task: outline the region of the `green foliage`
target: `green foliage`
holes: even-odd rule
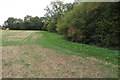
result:
[[[118,27],[119,23],[118,22],[119,14],[118,16],[119,10],[119,4],[117,3],[79,3],[81,4],[76,4],[73,9],[73,10],[68,12],[65,16],[58,21],[57,25],[57,29],[56,29],[58,33],[60,33],[64,34],[67,39],[75,42],[79,42],[89,44],[96,44],[100,46],[107,47],[118,48],[119,46],[119,41],[118,36],[120,32],[120,27]]]
[[[49,23],[47,26],[47,30],[51,32],[55,32],[55,27],[56,29],[55,23]]]
[[[33,17],[28,15],[24,17],[24,20],[15,18],[9,18],[5,21],[4,26],[4,27],[14,30],[41,30],[44,24],[43,22],[43,18],[42,17],[40,18],[36,16],[37,17]]]
[[[109,3],[106,7],[102,14],[101,15],[97,20],[97,27],[98,25],[97,30],[97,34],[99,34],[99,37],[101,45],[104,46],[108,47],[111,46],[118,47],[119,48],[120,47],[119,44],[119,37],[118,37],[120,33],[119,20],[118,21],[119,15],[118,14],[120,13],[119,10],[119,6],[118,5],[120,4],[116,3],[112,4],[113,3]]]
[[[69,3],[64,4],[62,1],[58,0],[54,1],[53,0],[50,4],[50,6],[48,6],[45,8],[46,12],[45,17],[46,18],[44,22],[45,23],[44,28],[45,29],[52,32],[56,32],[56,25],[59,20],[63,17],[65,13],[69,11],[73,8],[73,4]],[[46,26],[48,27],[45,27]]]
[[[118,37],[120,34],[120,29],[119,25],[120,25],[119,19],[120,17],[119,15],[120,13],[119,6],[120,8],[119,3],[107,3],[103,2],[103,3],[98,2],[94,2],[75,4],[68,3],[64,4],[62,1],[56,0],[58,1],[52,1],[50,5],[45,8],[46,12],[45,17],[40,17],[42,18],[37,17],[33,17],[28,15],[25,17],[24,16],[24,20],[20,19],[12,18],[8,18],[7,22],[6,20],[4,26],[4,27],[8,28],[13,29],[34,30],[44,30],[52,32],[57,32],[66,36],[64,37],[69,40],[74,42],[78,42],[86,44],[91,44],[100,46],[105,47],[113,48],[116,49],[120,48],[120,38]]]

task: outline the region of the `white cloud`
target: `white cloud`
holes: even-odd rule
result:
[[[49,5],[51,1],[54,1],[52,0],[0,0],[0,24],[3,24],[5,20],[7,20],[8,17],[22,18],[26,16],[27,15],[36,16],[40,16],[38,17],[44,16],[45,13],[44,8],[48,5]],[[65,2],[72,2],[75,0],[62,0]]]

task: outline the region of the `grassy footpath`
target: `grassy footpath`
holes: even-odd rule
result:
[[[43,32],[38,32],[36,33],[40,34],[42,33],[43,35],[43,37],[39,38],[33,42],[37,43],[35,44],[39,44],[43,46],[44,47],[54,49],[57,51],[59,51],[63,53],[64,54],[72,54],[79,55],[83,57],[87,57],[88,56],[92,57],[96,57],[96,58],[104,61],[111,62],[115,64],[119,63],[118,62],[118,51],[114,50],[104,49],[106,48],[101,48],[94,46],[88,45],[77,43],[70,42],[63,39],[63,36],[55,33],[44,32],[43,30]]]
[[[63,39],[63,36],[55,33],[53,33],[42,31],[36,31],[35,33],[30,35],[31,36],[26,37],[25,40],[19,41],[5,41],[5,40],[4,38],[2,44],[3,46],[14,45],[30,44],[38,44],[46,48],[50,48],[55,50],[61,53],[66,54],[71,54],[78,55],[84,57],[94,57],[101,60],[113,63],[113,64],[117,64],[118,62],[118,54],[119,52],[115,50],[110,50],[105,48],[101,48],[94,46],[88,45],[77,43],[70,42]],[[36,34],[40,34],[44,35],[41,37],[37,37],[37,39],[32,39],[32,36]]]

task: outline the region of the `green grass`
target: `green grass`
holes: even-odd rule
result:
[[[15,41],[11,42],[13,41],[9,42],[5,41],[5,38],[3,42],[2,41],[2,46],[15,45],[33,44],[38,44],[44,47],[44,48],[48,48],[56,50],[56,51],[64,54],[77,55],[83,57],[94,57],[101,60],[113,63],[114,64],[118,64],[118,55],[119,51],[115,50],[110,50],[106,48],[102,48],[90,45],[82,44],[78,43],[74,43],[63,39],[63,35],[58,35],[60,34],[53,33],[42,31],[36,31],[36,33],[32,34],[24,39],[25,40],[19,41]],[[43,34],[43,36],[41,37],[36,38],[38,39],[32,39],[32,36],[36,34]]]
[[[63,39],[63,36],[55,33],[52,33],[43,31],[41,32],[36,32],[39,34],[43,34],[43,37],[41,38],[39,38],[36,40],[35,41],[36,44],[39,44],[46,48],[50,48],[60,52],[64,54],[71,54],[78,55],[84,57],[88,57],[88,56],[97,58],[98,59],[105,61],[115,63],[113,64],[118,64],[118,54],[119,52],[115,50],[110,50],[106,48],[102,48],[90,45],[83,44],[70,42]]]

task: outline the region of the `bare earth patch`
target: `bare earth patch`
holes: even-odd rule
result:
[[[11,31],[2,31],[2,36],[5,41],[19,41],[23,40],[30,35],[35,33],[35,31],[21,31],[23,32],[19,31],[15,31],[9,30]]]
[[[108,65],[112,65],[110,66],[116,67],[116,66],[109,63],[104,63],[94,58],[90,57],[85,58],[75,55],[65,55],[50,49],[44,48],[38,45],[22,45],[20,46],[4,46],[2,49],[2,58],[3,64],[2,68],[3,72],[2,74],[3,78],[92,78],[113,77],[117,77],[116,73],[114,73],[118,71],[116,71],[110,70],[110,69],[98,64],[98,63],[102,63]]]

